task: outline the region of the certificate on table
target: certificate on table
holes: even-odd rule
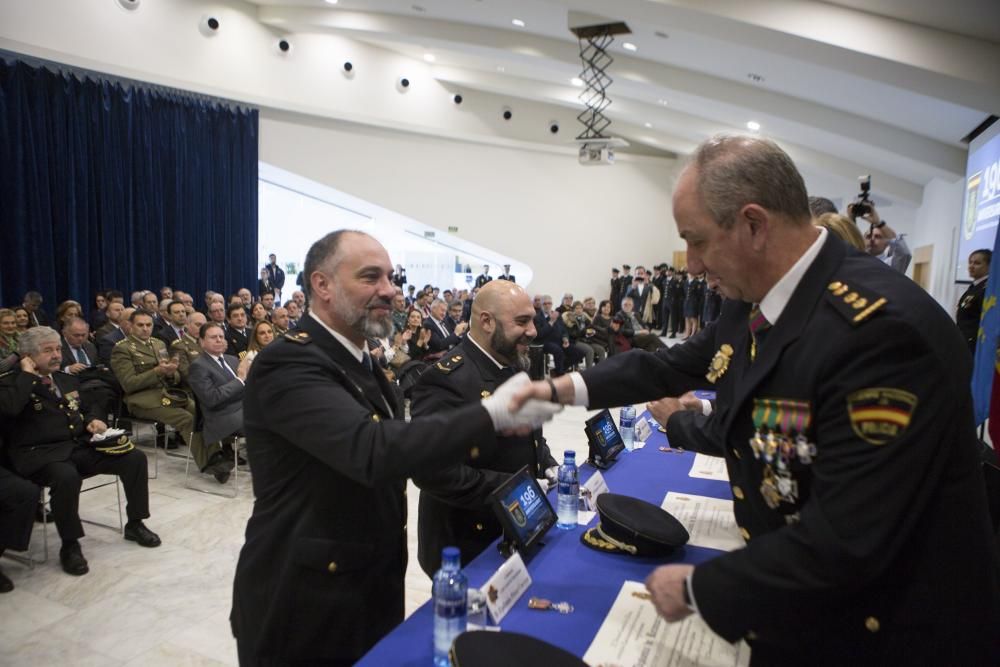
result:
[[[625,581],[612,607],[583,658],[588,665],[614,665],[618,667],[746,667],[749,663],[750,649],[746,643],[731,644],[714,633],[699,616],[693,615],[678,623],[668,623],[656,612],[643,583],[634,581]]]
[[[743,547],[745,543],[739,532],[733,511],[733,501],[697,495],[668,492],[660,506],[679,520],[689,532],[689,544],[709,548],[730,551]]]
[[[694,478],[714,480],[728,482],[729,478],[724,458],[720,457],[710,456],[699,453],[695,455],[689,476]]]

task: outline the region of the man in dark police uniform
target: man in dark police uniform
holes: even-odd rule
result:
[[[916,284],[880,262],[852,250],[824,230],[811,226],[804,182],[788,156],[772,142],[758,138],[721,137],[701,145],[679,179],[674,195],[674,218],[688,248],[688,269],[718,280],[727,299],[720,318],[693,351],[632,352],[611,358],[591,370],[527,388],[518,398],[553,396],[560,401],[598,408],[681,394],[707,375],[717,390],[716,411],[709,420],[710,435],[724,448],[737,521],[747,546],[697,565],[667,565],[657,568],[646,581],[658,611],[671,622],[696,612],[725,640],[748,639],[754,664],[869,665],[901,664],[1000,665],[997,556],[989,526],[972,412],[970,356],[949,316]]]
[[[498,446],[490,456],[483,456],[413,479],[421,489],[418,520],[418,558],[422,569],[430,576],[440,568],[442,547],[458,546],[464,566],[502,534],[502,528],[488,505],[489,495],[515,472],[527,465],[535,477],[555,476],[557,467],[540,429],[526,435],[498,438]],[[534,310],[530,297],[514,283],[498,279],[485,284],[473,301],[470,332],[438,362],[422,375],[412,394],[412,413],[414,417],[437,414],[469,404],[477,404],[518,372],[529,368],[528,346],[535,337]]]
[[[407,560],[405,478],[466,460],[494,456],[497,445],[495,431],[529,432],[551,417],[558,406],[537,402],[513,415],[507,410],[515,388],[529,384],[523,373],[482,401],[406,423],[396,391],[367,353],[366,338],[384,338],[392,332],[392,265],[383,246],[363,232],[335,231],[314,244],[307,255],[304,271],[311,309],[295,329],[265,348],[256,358],[247,381],[244,410],[248,452],[254,466],[253,485],[256,499],[237,567],[231,621],[242,665],[352,664],[404,618],[404,578]]]

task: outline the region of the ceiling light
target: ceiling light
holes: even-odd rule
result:
[[[501,73],[505,72],[505,67],[503,66],[497,66],[497,71]]]
[[[637,46],[634,44],[630,42],[624,42],[622,46],[625,50],[634,52],[637,51]]]
[[[428,53],[423,54],[423,58],[426,62],[431,63],[435,62],[436,58],[434,54]]]
[[[651,123],[649,122],[645,122],[643,126],[649,129],[650,129],[653,127]]]
[[[584,85],[584,81],[580,78],[578,77],[574,77],[570,79],[570,83],[574,86],[578,87],[582,87]]]
[[[754,132],[759,131],[761,126],[758,122],[754,121],[748,121],[746,125],[748,129]]]
[[[523,28],[526,25],[524,21],[520,19],[514,18],[511,22],[514,26]]]
[[[658,99],[657,102],[659,104],[665,106],[668,104],[667,100],[663,99]]]
[[[326,0],[324,1],[328,4],[335,5],[337,4],[339,0]]]

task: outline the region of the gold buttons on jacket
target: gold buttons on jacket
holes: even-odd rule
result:
[[[880,623],[878,619],[872,616],[870,616],[865,619],[865,626],[868,631],[875,633],[880,630]]]
[[[733,486],[733,494],[736,499],[740,500],[744,500],[744,494],[742,490],[739,486]]]
[[[479,447],[473,446],[470,450],[469,454],[471,459],[475,459],[479,457],[480,453]]]
[[[331,561],[328,565],[327,570],[328,568],[328,572],[333,573],[337,571],[338,567],[337,563],[333,561]]]
[[[484,530],[484,524],[480,523],[476,523],[475,525],[475,529],[478,531],[480,531]]]
[[[381,421],[381,419],[379,415],[378,414],[374,414],[371,416],[371,420],[376,423]]]
[[[741,455],[739,451],[735,448],[732,449],[733,454],[737,459],[741,459]]]
[[[745,528],[741,527],[740,529],[740,533],[743,538],[743,539],[748,541],[750,539],[750,535],[749,531]]]
[[[757,634],[753,631],[752,630],[747,632],[746,637],[747,640],[752,641],[756,640],[758,638]]]

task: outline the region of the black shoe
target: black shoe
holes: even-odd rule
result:
[[[67,573],[76,576],[81,576],[89,572],[89,567],[78,542],[74,542],[68,545],[64,544],[60,550],[60,560],[63,570]]]
[[[135,542],[141,546],[150,548],[160,546],[161,542],[160,538],[143,524],[141,520],[136,520],[127,522],[124,528],[124,539]]]
[[[0,570],[0,594],[4,593],[8,593],[14,589],[14,585],[12,581]]]
[[[676,338],[676,333],[672,333],[669,337],[672,339]]]
[[[230,443],[223,444],[222,452],[228,461],[232,461],[234,458],[234,452],[233,447]],[[242,456],[236,456],[237,464],[243,466],[247,465],[246,459]]]
[[[166,450],[175,450],[180,448],[175,436],[171,436],[164,439],[158,437],[156,447],[158,448],[162,448]]]

